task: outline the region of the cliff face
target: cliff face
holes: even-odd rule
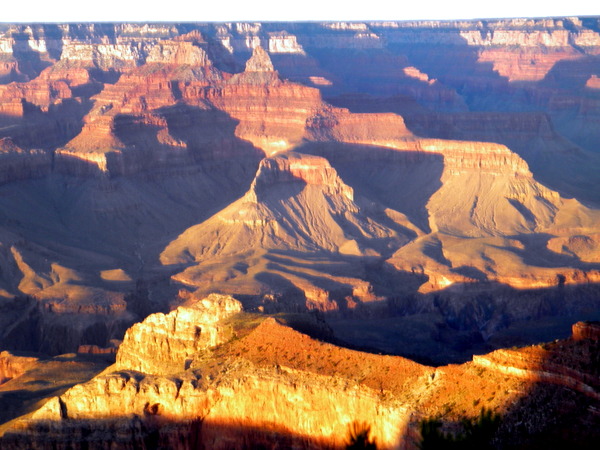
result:
[[[155,375],[165,375],[170,372],[178,372],[187,368],[193,356],[205,349],[209,349],[227,341],[230,337],[227,332],[219,327],[218,323],[230,316],[241,311],[241,305],[238,301],[231,297],[213,294],[199,301],[191,307],[180,307],[168,314],[157,313],[148,317],[142,322],[135,325],[126,333],[122,344],[117,354],[116,369],[133,370]]]
[[[59,445],[67,445],[80,437],[87,424],[101,420],[97,424],[103,431],[87,442],[101,446],[110,439],[122,439],[109,430],[115,430],[127,440],[128,431],[141,419],[145,427],[172,422],[173,426],[161,427],[160,442],[178,442],[175,448],[189,448],[195,438],[199,444],[213,448],[236,448],[246,439],[264,439],[268,433],[280,434],[295,445],[303,448],[313,440],[330,445],[340,445],[352,420],[369,421],[374,435],[383,447],[396,445],[408,416],[405,407],[392,398],[383,398],[376,390],[348,378],[344,373],[320,375],[313,370],[297,370],[292,363],[281,359],[281,365],[260,364],[250,359],[235,357],[228,361],[213,355],[212,345],[228,341],[217,330],[230,315],[239,313],[239,302],[229,297],[212,295],[191,306],[179,309],[166,316],[151,316],[128,331],[112,371],[71,389],[63,395],[53,398],[34,414],[23,432],[7,433],[3,439],[3,446],[35,445],[35,424],[46,424],[52,428],[54,437]],[[267,339],[273,333],[284,340],[270,345],[284,346],[296,340],[310,346],[311,340],[268,319],[256,331]],[[416,364],[395,357],[382,363],[396,372],[401,372],[399,365],[404,365],[409,377],[419,376],[423,369]],[[191,435],[191,425],[199,420],[201,424],[195,435]],[[226,424],[231,431],[219,433],[219,424]],[[206,330],[219,339],[205,339]],[[357,357],[358,353],[339,349],[343,353]],[[329,351],[338,352],[335,347],[329,345]],[[328,363],[334,361],[331,355],[326,357]],[[255,435],[249,434],[252,429],[257,430]]]
[[[22,374],[38,360],[34,357],[25,357],[12,355],[11,353],[4,351],[0,353],[0,385]]]
[[[248,442],[274,448],[282,444],[299,448],[325,448],[343,446],[352,423],[366,423],[380,448],[416,448],[418,419],[443,412],[444,420],[450,422],[461,415],[474,416],[482,405],[506,415],[504,426],[510,428],[518,414],[540,414],[519,405],[524,392],[561,383],[586,397],[597,395],[596,387],[568,381],[577,377],[589,380],[594,368],[586,358],[590,342],[578,344],[583,352],[564,352],[564,347],[573,346],[571,341],[556,342],[545,350],[535,347],[475,357],[473,362],[433,369],[402,358],[357,352],[314,340],[268,318],[257,319],[239,312],[239,304],[232,298],[212,295],[162,317],[152,316],[130,329],[119,351],[119,362],[88,382],[76,385],[65,393],[51,399],[29,417],[14,423],[0,439],[3,448],[34,448],[43,441],[59,448],[84,445],[105,449],[111,446],[156,445],[182,449],[200,445],[212,448],[242,448]],[[215,347],[207,347],[205,339],[196,329],[227,324],[237,336],[232,340],[224,339]],[[165,369],[164,361],[169,361],[172,373],[150,375],[156,368]],[[555,375],[540,376],[536,370],[543,365]],[[189,322],[184,316],[192,311],[199,316]],[[150,352],[139,352],[138,343],[143,343]],[[543,431],[539,426],[528,429],[531,434]],[[567,405],[555,399],[553,403],[559,407]],[[523,369],[503,369],[517,365]],[[166,337],[174,325],[174,334]],[[503,365],[495,363],[501,356]]]
[[[598,324],[579,322],[573,325],[573,332],[570,340],[534,347],[528,347],[515,351],[499,350],[488,355],[474,356],[473,361],[475,365],[488,367],[493,370],[534,381],[541,380],[545,382],[560,385],[576,391],[596,401],[600,401],[599,385],[597,376],[599,371],[595,365],[597,358],[595,353],[599,339]]]

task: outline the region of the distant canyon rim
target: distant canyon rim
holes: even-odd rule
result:
[[[352,420],[368,423],[382,447],[415,448],[420,418],[441,414],[450,430],[485,405],[509,417],[497,438],[512,449],[511,432],[526,427],[536,445],[598,423],[597,322],[600,310],[600,21],[599,17],[400,22],[0,24],[0,410],[0,448],[110,448],[111,439],[126,448],[243,448],[253,441],[306,448],[340,446]],[[557,411],[531,413],[543,398]],[[582,445],[599,436],[590,431],[575,441]],[[561,420],[551,414],[569,410]]]

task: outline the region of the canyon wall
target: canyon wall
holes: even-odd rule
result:
[[[598,98],[600,38],[597,17],[442,22],[99,24],[0,24],[0,246],[1,343],[54,353],[95,346],[102,349],[123,336],[126,328],[154,312],[167,312],[181,300],[180,291],[239,295],[244,306],[262,312],[319,310],[333,317],[385,316],[396,299],[411,306],[394,310],[438,312],[443,323],[472,330],[486,339],[515,320],[589,311],[596,299],[583,298],[599,282],[598,235]],[[540,289],[535,300],[500,302],[515,313],[498,313],[486,326],[471,293],[479,288],[521,299],[515,290]],[[553,304],[553,290],[565,296],[564,307]],[[451,298],[452,307],[444,309],[443,300]],[[29,331],[20,336],[15,323]]]
[[[119,350],[119,362],[88,382],[76,385],[64,393],[49,400],[31,415],[14,422],[0,438],[3,448],[33,448],[48,442],[58,448],[85,445],[95,448],[108,448],[112,445],[145,447],[155,445],[183,449],[201,445],[213,448],[242,448],[246,445],[262,445],[273,449],[283,444],[299,448],[336,448],[344,446],[353,425],[370,428],[370,435],[380,448],[417,448],[419,419],[436,414],[449,423],[461,417],[476,415],[482,405],[504,415],[505,427],[512,427],[515,414],[539,414],[535,411],[515,409],[523,398],[542,386],[547,390],[558,384],[586,398],[598,399],[597,378],[593,379],[594,365],[584,356],[593,349],[588,342],[564,340],[541,346],[501,351],[474,357],[473,362],[433,369],[402,358],[358,352],[315,340],[269,318],[257,319],[240,311],[235,299],[213,295],[201,300],[189,301],[187,305],[167,315],[156,315],[131,328]],[[206,326],[231,327],[215,347],[206,347],[206,340],[196,330]],[[221,320],[206,315],[193,322],[178,319],[191,310],[214,311]],[[174,346],[165,345],[164,335],[174,326],[178,328],[170,339]],[[139,352],[138,342],[152,349],[148,353]],[[574,345],[580,347],[575,353],[562,351]],[[529,430],[534,433],[544,430],[544,426]]]

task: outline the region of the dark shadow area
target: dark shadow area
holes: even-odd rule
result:
[[[424,231],[429,232],[429,216],[426,206],[429,199],[441,186],[440,178],[444,168],[443,155],[430,153],[392,150],[381,147],[350,144],[313,142],[307,143],[296,149],[298,152],[317,155],[325,157],[337,171],[342,180],[362,195],[384,206],[405,214],[412,222]]]
[[[262,177],[258,175],[255,179],[254,190],[258,200],[267,210],[272,211],[275,215],[279,215],[284,217],[289,220],[281,220],[277,222],[289,235],[300,234],[304,239],[311,240],[315,238],[294,228],[293,218],[287,217],[286,209],[281,205],[298,196],[305,188],[307,183],[300,178],[291,177],[280,181],[271,179],[268,174]]]
[[[573,390],[559,385],[542,383],[536,383],[530,389],[519,401],[508,407],[508,411],[503,415],[503,419],[495,439],[502,444],[497,448],[535,450],[572,448],[590,450],[596,449],[600,438],[600,419],[598,413],[599,402]]]
[[[405,74],[404,67],[415,66],[425,72],[423,66],[428,62],[434,66],[439,59],[444,60],[440,67],[454,67],[459,63],[463,73],[472,73],[477,66],[477,50],[467,46],[458,29],[444,30],[435,30],[439,34],[444,33],[444,44],[420,45],[415,37],[417,33],[427,34],[428,30],[410,27],[402,28],[384,28],[371,23],[365,30],[351,29],[332,29],[319,24],[303,24],[283,27],[294,34],[307,55],[286,55],[286,59],[293,60],[294,64],[286,61],[275,65],[283,76],[305,82],[311,75],[321,76],[331,83],[317,86],[326,98],[344,94],[355,93],[366,94],[377,97],[391,97],[401,94],[408,95],[425,93],[420,100],[427,97],[429,92],[438,91],[439,87],[421,83]],[[442,106],[449,99],[439,98],[434,101]],[[339,44],[346,41],[353,42],[353,48]],[[461,56],[466,53],[463,61],[457,62],[457,55]],[[488,72],[493,73],[489,67]]]
[[[113,339],[121,340],[127,329],[135,323],[140,317],[130,316],[112,317],[108,315],[81,312],[57,313],[53,312],[52,303],[40,302],[24,311],[22,315],[15,318],[15,323],[0,333],[0,348],[12,351],[23,351],[55,355],[77,352],[81,345],[96,346],[103,348],[109,347]]]
[[[578,322],[573,328],[573,332],[559,340],[532,346],[519,348],[515,347],[502,353],[492,353],[481,358],[491,364],[475,363],[479,368],[478,376],[503,377],[494,392],[505,389],[505,394],[513,392],[517,395],[507,397],[507,401],[490,409],[484,408],[478,417],[467,416],[464,409],[449,400],[440,414],[412,421],[407,429],[406,438],[424,449],[561,449],[569,448],[586,449],[596,448],[600,435],[600,416],[597,411],[600,406],[600,322]],[[472,388],[482,390],[482,385],[475,379]]]
[[[39,437],[46,436],[43,442],[51,442],[60,447],[97,449],[110,447],[152,450],[175,448],[189,450],[204,449],[225,450],[233,449],[248,450],[293,448],[298,449],[339,449],[344,448],[328,439],[299,434],[291,431],[282,425],[269,423],[257,425],[240,421],[213,421],[197,419],[177,422],[160,416],[160,407],[154,412],[153,405],[149,405],[147,410],[129,419],[65,420],[59,422],[41,421],[33,424],[24,432],[12,431],[5,434],[0,440],[0,444],[9,448],[19,449],[34,448]]]
[[[24,373],[0,386],[0,426],[6,422],[36,410],[52,397],[60,395],[73,386],[87,381],[99,373],[113,362],[104,355],[77,355],[71,354],[50,358],[46,354],[30,354],[40,358],[38,362],[33,363]],[[2,448],[2,441],[0,437],[0,448]]]
[[[366,94],[357,93],[355,94],[346,94],[334,97],[329,97],[324,100],[334,106],[347,109],[355,113],[392,113],[404,116],[402,117],[418,114],[434,113],[424,106],[418,103],[417,100],[409,95],[401,95],[381,97],[377,97]]]
[[[585,89],[587,81],[594,75],[600,74],[600,56],[594,55],[581,55],[576,59],[567,59],[556,62],[551,69],[541,81],[537,83],[538,87],[555,89],[559,90],[556,94],[560,95],[569,92],[573,94],[578,93]],[[591,91],[587,95],[593,95]]]
[[[12,33],[11,37],[14,39],[13,48],[13,55],[18,62],[19,72],[27,76],[29,80],[31,80],[37,77],[43,69],[52,65],[52,62],[42,60],[40,53],[34,50],[29,44],[30,35],[24,32],[19,33]]]
[[[87,70],[89,70],[90,76],[94,78],[98,82],[106,84],[113,84],[117,83],[120,78],[121,74],[119,71],[111,69],[107,70],[104,70],[96,68],[91,68]]]
[[[36,38],[44,38],[48,41],[51,41],[51,45],[47,45],[47,50],[50,57],[55,60],[59,60],[61,56],[63,48],[63,40],[64,34],[62,29],[56,24],[47,23],[40,25],[43,31],[43,35]]]
[[[557,276],[565,276],[559,272],[568,270],[563,268],[573,268],[588,271],[600,270],[600,263],[593,263],[581,261],[577,256],[561,253],[554,252],[548,248],[548,241],[555,236],[543,233],[538,233],[526,235],[516,236],[512,238],[524,244],[522,249],[514,247],[504,249],[514,253],[520,257],[526,265],[545,268],[557,268]]]
[[[183,104],[177,104],[156,110],[156,113],[163,117],[167,121],[169,134],[175,138],[184,142],[196,161],[242,157],[255,159],[257,164],[264,156],[264,152],[246,141],[236,137],[235,130],[240,122],[225,113],[215,109],[203,109]]]
[[[48,111],[43,111],[37,106],[24,100],[21,100],[23,107],[23,116],[15,116],[0,115],[0,123],[5,127],[0,126],[0,137],[6,136],[11,137],[15,144],[24,149],[37,149],[54,150],[65,145],[72,139],[80,133],[83,126],[83,119],[93,106],[92,102],[87,100],[79,101],[75,99],[64,99],[60,102],[49,106]]]
[[[440,240],[436,238],[437,239],[431,239],[423,245],[423,255],[427,256],[440,264],[444,265],[448,267],[452,267],[451,261],[446,258],[443,253],[443,246]]]
[[[265,313],[275,313],[283,311],[302,312],[306,312],[306,299],[303,291],[301,290],[288,280],[279,274],[263,271],[254,276],[255,280],[269,287],[274,292],[278,293],[272,297],[274,301],[270,302],[261,302],[254,298],[248,302],[250,311],[254,310],[260,306],[264,309]],[[246,304],[244,301],[244,306],[246,309]]]
[[[526,369],[526,379],[530,379],[530,385],[524,395],[513,404],[507,406],[496,439],[503,444],[502,448],[519,449],[562,449],[566,448],[589,449],[595,448],[600,439],[600,417],[598,413],[600,405],[600,322],[591,323],[579,323],[573,327],[573,334],[570,338],[543,344],[535,352],[528,348],[513,350],[518,354],[522,354],[526,359],[516,358],[503,363]],[[578,334],[576,329],[580,324],[579,330],[589,326],[589,333]]]
[[[351,296],[353,288],[350,284],[343,283],[326,277],[308,274],[304,272],[297,271],[283,265],[272,263],[268,263],[266,268],[279,272],[306,280],[312,285],[327,292],[329,297],[337,303],[339,311],[343,313],[347,308],[347,304],[342,299]]]
[[[354,316],[324,312],[324,318],[333,330],[339,344],[371,352],[379,352],[406,357],[425,364],[437,366],[452,363],[462,363],[471,360],[474,354],[483,354],[497,349],[521,345],[529,345],[569,337],[572,323],[582,320],[600,320],[600,284],[559,285],[555,288],[520,290],[496,283],[487,282],[465,287],[455,286],[431,294],[406,293],[388,297],[381,303],[362,305],[365,309],[356,309]]]
[[[232,74],[244,72],[246,61],[251,57],[252,53],[250,50],[231,52],[223,46],[222,41],[213,36],[207,36],[207,46],[206,51],[209,57],[214,64],[216,68],[224,72]]]
[[[272,250],[264,257],[277,267],[279,267],[309,281],[313,276],[318,281],[325,283],[329,280],[336,284],[333,278],[359,278],[370,283],[372,289],[371,294],[376,297],[387,298],[395,295],[412,295],[426,279],[425,275],[400,271],[378,257],[370,257],[325,253],[305,253],[296,251],[280,250]],[[374,301],[371,306],[376,309],[382,301]],[[323,275],[308,275],[304,269]],[[327,278],[329,274],[332,278]],[[344,283],[341,287],[345,287]]]
[[[54,396],[62,394],[68,389],[74,386],[77,383],[64,384],[56,385],[52,382],[47,382],[52,386],[45,389],[28,390],[24,389],[5,391],[0,391],[0,424],[4,423],[36,410],[40,406],[39,401],[44,399],[48,399]],[[0,436],[0,448],[3,439]],[[43,384],[42,380],[39,384]]]

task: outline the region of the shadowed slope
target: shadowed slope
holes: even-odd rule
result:
[[[190,255],[197,261],[205,257],[224,256],[256,249],[281,249],[313,252],[317,251],[338,252],[344,254],[377,254],[377,241],[389,240],[391,245],[396,240],[395,247],[407,241],[391,229],[381,225],[361,213],[361,209],[354,201],[354,192],[339,179],[335,171],[324,158],[289,153],[263,160],[249,192],[208,221],[189,230],[162,253],[162,263],[179,263],[189,261],[188,257],[177,255]]]

